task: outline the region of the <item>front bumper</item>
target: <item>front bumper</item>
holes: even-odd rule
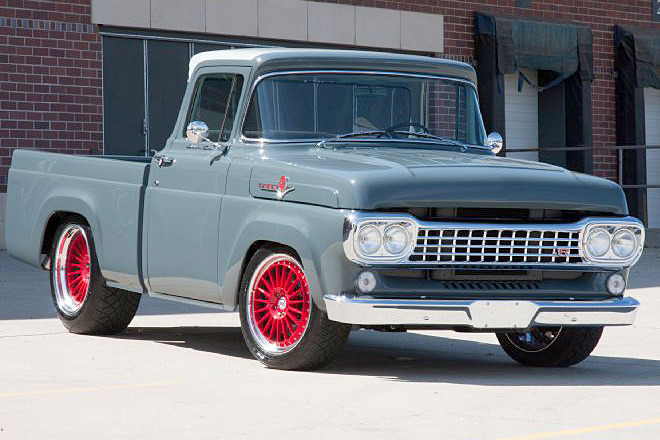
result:
[[[476,329],[523,329],[540,326],[613,326],[632,325],[636,316],[639,302],[632,297],[599,301],[541,301],[519,300],[449,300],[405,299],[379,299],[366,297],[326,295],[324,299],[329,319],[339,322],[362,325],[430,326],[453,327],[464,327]]]

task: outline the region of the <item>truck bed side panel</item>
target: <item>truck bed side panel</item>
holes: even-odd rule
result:
[[[9,176],[7,207],[6,234],[8,251],[14,257],[34,266],[39,266],[41,261],[41,246],[46,225],[54,213],[63,211],[83,215],[91,227],[100,267],[104,277],[110,281],[129,286],[140,286],[138,274],[138,229],[141,221],[140,210],[143,184],[149,165],[141,162],[94,157],[65,155],[26,150],[15,150]]]

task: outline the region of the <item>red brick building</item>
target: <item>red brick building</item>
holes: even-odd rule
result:
[[[625,119],[617,119],[616,67],[615,61],[622,39],[615,43],[616,28],[631,30],[631,41],[650,43],[651,72],[659,72],[656,63],[660,33],[659,0],[490,0],[470,1],[448,0],[319,0],[315,2],[288,0],[0,0],[0,232],[3,225],[3,196],[13,148],[33,148],[77,154],[147,154],[168,137],[186,79],[187,59],[194,53],[209,49],[263,45],[344,46],[420,53],[475,63],[479,58],[474,14],[586,28],[592,42],[591,77],[587,83],[590,99],[579,146],[595,147],[587,152],[589,165],[577,169],[615,180],[620,179],[617,151],[604,148],[623,143],[660,143],[660,136],[654,126],[660,124],[660,95],[654,85],[642,87],[644,99],[632,101],[646,125],[637,136],[626,140],[620,133]],[[509,147],[542,148],[542,106],[536,87],[512,87],[521,77],[517,72],[515,77],[503,75],[502,93],[506,123],[500,121]],[[655,183],[650,173],[660,175],[660,160],[649,156],[647,168],[625,166],[628,182]],[[526,69],[524,78],[540,85],[543,72]],[[649,200],[649,217],[660,216],[660,193],[657,202]],[[646,193],[636,209],[646,209]],[[632,104],[620,101],[620,113]],[[627,163],[639,162],[642,152],[633,157]],[[560,163],[571,168],[571,159]]]

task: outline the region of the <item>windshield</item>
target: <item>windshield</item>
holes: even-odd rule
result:
[[[361,135],[361,139],[385,139],[382,132],[388,131],[388,137],[409,137],[405,132],[426,133],[425,141],[440,142],[437,137],[473,145],[484,145],[485,133],[478,108],[476,93],[472,85],[459,81],[441,78],[369,73],[296,73],[271,76],[259,82],[251,99],[243,128],[243,136],[253,139],[291,140],[321,140],[348,133],[361,132],[374,132]]]

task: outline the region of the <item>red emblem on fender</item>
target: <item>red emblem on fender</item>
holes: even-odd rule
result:
[[[279,180],[277,189],[281,192],[285,192],[287,189],[288,180],[286,176],[284,175],[282,175]]]
[[[296,189],[288,186],[288,179],[286,175],[282,175],[279,179],[277,184],[267,183],[259,183],[259,188],[264,191],[275,192],[278,199],[280,200],[287,194]]]

